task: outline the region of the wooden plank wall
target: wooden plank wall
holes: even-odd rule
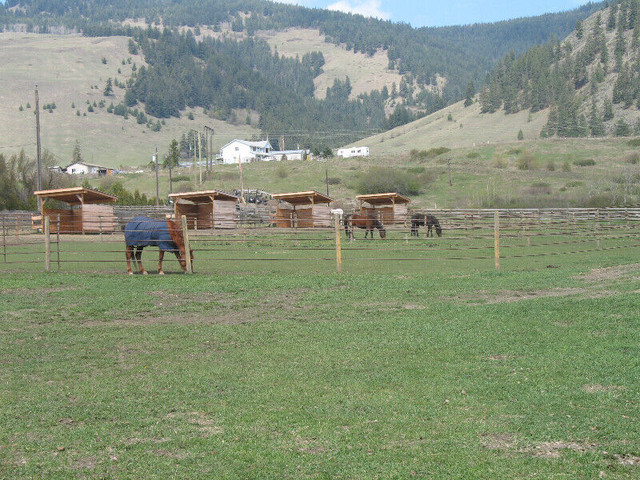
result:
[[[116,222],[113,207],[112,205],[85,204],[81,209],[73,210],[75,219],[80,216],[81,220],[80,231],[83,231],[87,233],[109,233],[114,231]]]

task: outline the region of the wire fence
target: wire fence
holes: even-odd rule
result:
[[[378,227],[368,231],[356,227],[352,236],[347,235],[340,217],[333,217],[332,227],[278,228],[268,210],[254,212],[250,215],[238,211],[232,228],[216,228],[196,229],[197,225],[176,219],[182,238],[193,251],[195,271],[199,273],[218,273],[228,271],[270,271],[274,270],[331,272],[343,270],[370,272],[426,268],[434,264],[461,263],[469,268],[500,269],[507,262],[570,256],[623,252],[639,247],[640,208],[585,209],[445,209],[418,211],[384,225],[384,240]],[[146,207],[144,211],[126,208],[110,218],[113,228],[93,233],[66,233],[61,227],[65,222],[59,215],[39,221],[35,212],[0,212],[2,262],[8,269],[21,267],[34,270],[123,272],[126,251],[124,230],[126,224],[141,213],[156,220],[165,221],[171,215],[169,209]],[[428,238],[426,226],[412,226],[411,215],[433,215],[441,228],[441,237],[433,227]],[[168,271],[181,271],[177,258],[169,254],[165,259]],[[152,265],[154,253],[146,253],[142,262]]]

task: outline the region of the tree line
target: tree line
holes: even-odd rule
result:
[[[620,0],[596,15],[588,32],[583,22],[577,22],[574,41],[552,41],[544,45],[538,46],[517,57],[513,52],[506,55],[488,77],[480,92],[479,99],[483,114],[503,110],[509,114],[529,109],[532,113],[550,107],[549,119],[541,133],[543,137],[557,135],[561,137],[603,136],[610,132],[616,135],[628,135],[635,130],[640,130],[640,125],[629,125],[622,115],[615,119],[614,105],[620,105],[619,110],[640,107],[640,0]],[[612,93],[605,87],[613,81]],[[608,133],[606,122],[611,124]]]

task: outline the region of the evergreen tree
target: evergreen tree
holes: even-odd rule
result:
[[[110,76],[107,80],[105,88],[103,93],[105,97],[106,96],[112,96],[113,94],[113,84],[112,79]]]
[[[613,119],[614,117],[613,106],[611,100],[607,99],[606,99],[604,103],[604,110],[603,119],[605,122]]]
[[[605,127],[603,119],[599,114],[597,108],[595,100],[593,100],[589,120],[589,128],[592,136],[599,137],[604,136],[606,133]]]
[[[464,104],[465,108],[473,104],[473,98],[475,94],[475,87],[473,81],[470,81],[467,86],[466,92],[466,96]]]
[[[631,128],[627,122],[621,117],[616,124],[615,131],[615,136],[630,136],[631,134]]]
[[[83,160],[81,152],[81,148],[79,143],[77,139],[72,153],[72,162],[75,163],[82,162]]]

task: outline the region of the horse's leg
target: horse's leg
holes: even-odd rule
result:
[[[133,275],[133,272],[131,268],[131,259],[133,256],[133,246],[126,246],[126,255],[127,271],[129,275]]]
[[[138,265],[139,271],[143,274],[145,275],[149,273],[144,269],[144,268],[141,261],[141,256],[143,247],[137,247],[136,252],[135,254]]]
[[[164,273],[162,269],[162,264],[164,255],[164,251],[160,249],[159,250],[158,271],[159,276],[160,275],[164,275]]]

